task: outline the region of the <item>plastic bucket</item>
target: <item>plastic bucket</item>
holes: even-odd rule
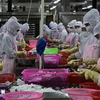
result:
[[[87,83],[83,83],[82,86],[83,88],[96,89],[100,89],[100,87],[96,84],[98,83],[90,82],[85,82]]]
[[[12,92],[4,94],[3,97],[5,100],[42,100],[42,93],[36,92],[29,92],[25,91],[23,92]]]
[[[68,93],[71,99],[74,100],[92,100],[92,97],[89,95],[91,91],[94,91],[94,89],[90,89],[80,88],[70,88],[72,89],[67,89],[61,90],[65,93]]]
[[[100,100],[100,91],[94,91],[90,93],[90,95],[93,99],[94,100]]]

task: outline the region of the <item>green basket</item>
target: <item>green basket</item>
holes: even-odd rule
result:
[[[46,48],[44,52],[44,54],[58,54],[58,48]]]
[[[27,40],[36,40],[36,38],[24,38],[25,42]]]

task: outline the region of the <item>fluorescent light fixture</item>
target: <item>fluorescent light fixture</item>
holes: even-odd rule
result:
[[[52,10],[56,8],[56,6],[54,6],[49,9]]]
[[[12,8],[14,8],[14,5],[12,3]]]
[[[87,8],[87,7],[83,7],[82,10],[88,9]]]
[[[48,7],[50,5],[45,5]]]
[[[77,11],[74,10],[73,12],[75,13]]]
[[[62,0],[56,0],[55,2],[54,0],[54,4],[56,4]]]
[[[50,11],[46,10],[47,13],[50,13],[48,12]]]
[[[87,6],[88,9],[93,7],[91,6],[93,5],[91,5]]]

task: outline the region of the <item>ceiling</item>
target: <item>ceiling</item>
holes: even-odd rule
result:
[[[64,2],[66,4],[68,1],[70,4],[71,5],[75,5],[73,6],[78,5],[83,5],[81,6],[85,5],[84,2],[87,1],[87,3],[91,4],[92,2],[92,0],[61,0],[61,2]],[[13,0],[16,1],[19,3],[29,3],[31,0]],[[51,3],[54,1],[56,0],[44,0],[46,4],[47,3],[53,4]],[[42,1],[40,0],[32,0],[33,4],[34,3],[38,3]],[[100,0],[98,0],[96,1],[100,3]]]
[[[22,2],[23,3],[32,1],[30,0],[18,0],[18,2]],[[42,0],[34,0],[31,2],[40,2]],[[53,0],[45,0],[45,2],[51,2]]]
[[[51,7],[53,6],[58,6],[55,8],[59,8],[60,11],[67,11],[65,12],[70,11],[75,11],[73,10],[80,11],[85,11],[81,9],[84,7],[88,7],[86,6],[92,5],[92,0],[60,0],[62,1],[58,3],[55,5],[53,2],[56,0],[44,0],[45,2],[45,9],[50,10]],[[22,6],[24,6],[25,5],[28,9],[31,1],[31,0],[12,0],[14,4],[15,2],[17,6],[18,4]],[[32,0],[33,4],[32,3],[32,7],[34,10],[35,8],[37,12],[39,8],[41,3],[41,0]],[[100,0],[97,0],[98,4],[97,2],[98,6],[99,12],[100,10]],[[63,10],[60,9],[64,8],[63,9]],[[9,0],[5,0],[7,1]],[[91,9],[90,7],[89,9]],[[88,10],[87,8],[86,10]],[[50,6],[47,6],[48,5]]]
[[[66,0],[66,1],[73,2],[77,2],[75,3],[80,2],[84,2],[85,0]],[[25,3],[23,2],[30,2],[32,0],[14,0],[16,1]],[[43,0],[46,2],[51,2],[55,0],[53,0]],[[33,2],[40,2],[42,0],[33,0]],[[85,1],[93,1],[91,0],[87,0]],[[99,2],[100,2],[100,0],[96,0]]]

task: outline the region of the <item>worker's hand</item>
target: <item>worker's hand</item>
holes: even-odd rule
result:
[[[26,47],[26,43],[22,42],[18,42],[18,46],[22,48],[25,48]]]
[[[53,39],[52,42],[54,43],[58,43],[61,42],[57,39]]]
[[[98,77],[100,74],[98,72],[92,71],[88,69],[78,69],[78,73],[81,75],[85,77],[85,79],[88,79],[86,80],[90,79],[94,81],[94,82],[98,82]]]
[[[97,60],[99,59],[91,58],[87,58],[83,60],[83,64],[84,62],[88,67],[88,65],[92,65],[97,64]]]
[[[76,60],[72,60],[68,62],[68,65],[77,66],[81,65],[82,64],[81,60],[77,59]]]
[[[3,66],[3,62],[0,61],[0,72],[2,70]]]
[[[98,64],[93,64],[95,65],[88,65],[88,67],[87,68],[97,72],[100,72],[100,67],[98,66],[96,65]]]
[[[52,42],[52,39],[49,38],[48,41],[51,42]]]
[[[28,47],[29,47],[31,46],[26,43],[24,44]]]
[[[21,57],[26,55],[26,51],[18,51],[16,52],[17,56],[21,56]]]
[[[70,48],[70,53],[76,53],[79,49],[79,47],[75,47],[71,49]]]
[[[98,82],[98,77],[100,74],[97,72],[89,70],[88,69],[85,73],[85,77],[86,79],[90,79],[94,81],[94,82]]]
[[[80,45],[79,41],[76,45],[76,47],[79,47]]]
[[[66,48],[68,49],[63,49],[60,51],[65,52],[71,53],[70,52],[71,48]]]
[[[68,62],[72,60],[76,59],[75,54],[71,54],[68,58]]]
[[[59,46],[64,49],[70,48],[70,45],[60,44]]]
[[[88,71],[88,69],[77,69],[78,74],[82,76],[85,76],[86,71]]]

